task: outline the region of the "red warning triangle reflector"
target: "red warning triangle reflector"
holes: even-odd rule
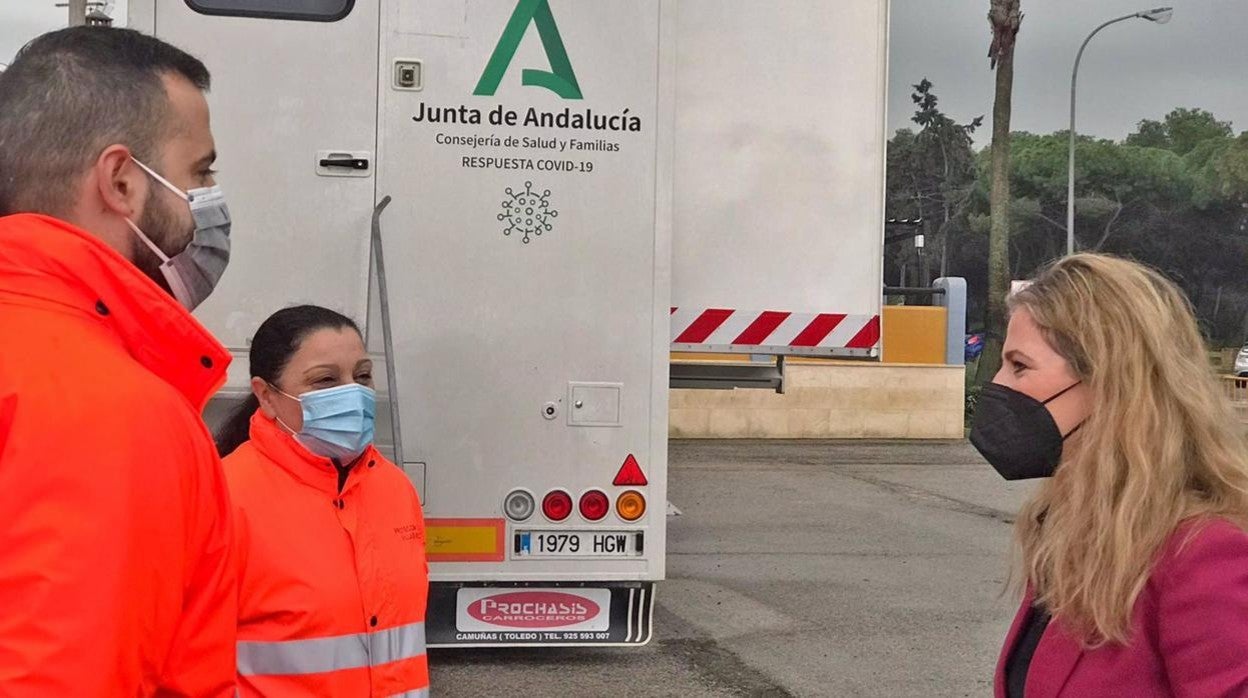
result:
[[[639,464],[633,454],[629,454],[623,464],[613,481],[613,485],[618,486],[643,486],[648,485],[648,481]]]

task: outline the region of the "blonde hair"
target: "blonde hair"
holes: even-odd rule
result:
[[[1182,291],[1156,271],[1132,262],[1103,255],[1081,254],[1058,260],[1009,300],[1011,312],[1025,307],[1049,341],[1091,392],[1091,415],[1067,446],[1057,472],[1024,507],[1015,526],[1023,579],[1035,589],[1037,601],[1091,646],[1130,643],[1131,613],[1159,552],[1182,521],[1200,517],[1225,517],[1243,526],[1248,520],[1248,443],[1230,405],[1219,389],[1191,308]]]

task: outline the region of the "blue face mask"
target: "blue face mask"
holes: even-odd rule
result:
[[[278,392],[300,403],[302,409],[303,427],[298,433],[283,424],[298,442],[314,454],[348,464],[360,456],[375,439],[375,390],[356,383],[351,383],[336,387],[308,392],[296,397],[273,387]]]
[[[185,249],[171,257],[167,255],[132,221],[125,219],[132,230],[162,262],[160,269],[174,297],[189,310],[193,310],[212,293],[224,273],[230,258],[231,217],[220,187],[216,186],[194,189],[184,192],[142,162],[132,158],[134,162],[150,176],[182,200],[188,202],[195,227],[193,238]]]

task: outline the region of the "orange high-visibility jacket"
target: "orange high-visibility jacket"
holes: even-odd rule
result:
[[[423,516],[417,493],[404,473],[370,447],[353,466],[340,492],[333,462],[309,452],[259,410],[251,419],[251,439],[223,460],[235,507],[240,561],[238,680],[242,696],[426,697],[429,685],[424,626],[428,585]]]
[[[0,696],[218,696],[234,694],[236,574],[228,492],[211,437],[200,417],[201,408],[224,379],[230,356],[187,312],[129,262],[88,233],[53,218],[24,214],[0,218]]]

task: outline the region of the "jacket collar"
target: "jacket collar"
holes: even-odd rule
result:
[[[261,410],[257,410],[251,418],[250,427],[251,443],[267,458],[299,480],[308,485],[332,495],[339,494],[337,469],[330,459],[314,454],[296,441],[294,437]],[[356,461],[349,474],[341,492],[345,493],[358,485],[371,469],[367,465],[380,461],[381,457],[371,444]]]
[[[1053,617],[1044,632],[1032,658],[1025,684],[1025,695],[1029,698],[1056,698],[1073,672],[1084,653],[1083,644],[1065,629],[1059,617]],[[999,698],[1006,697],[1005,672],[1008,660],[1014,649],[1026,621],[1031,613],[1035,598],[1033,590],[1029,588],[1005,641],[998,663],[995,679],[994,693]]]
[[[231,355],[189,312],[127,260],[90,233],[54,218],[31,213],[0,217],[0,301],[57,310],[77,315],[106,326],[130,355],[145,368],[180,392],[199,411],[224,382]]]
[[[994,681],[994,698],[1006,698],[1007,693],[1006,680],[1006,669],[1017,642],[1022,632],[1023,627],[1031,611],[1033,595],[1029,588],[1022,603],[1017,611],[998,658]]]

